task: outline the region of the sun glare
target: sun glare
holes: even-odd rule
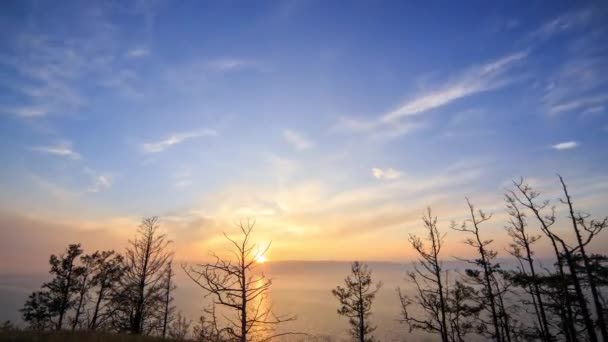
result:
[[[255,261],[258,263],[263,263],[267,261],[266,256],[262,254],[260,255],[259,255],[255,257]]]

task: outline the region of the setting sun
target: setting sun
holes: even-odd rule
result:
[[[608,47],[608,0],[575,1],[233,0],[229,1],[127,0],[0,0],[0,340],[65,341],[237,341],[241,342],[462,341],[608,341]]]
[[[267,260],[266,256],[262,254],[260,255],[259,255],[255,257],[255,261],[258,263],[265,263]]]

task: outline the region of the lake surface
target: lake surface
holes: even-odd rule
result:
[[[279,314],[297,314],[297,320],[286,324],[284,328],[291,331],[304,332],[317,336],[331,336],[337,340],[348,339],[348,326],[347,319],[336,314],[338,303],[331,293],[332,288],[343,284],[343,280],[350,272],[350,262],[326,262],[289,261],[265,263],[259,267],[273,280],[270,297],[274,310]],[[383,284],[373,304],[372,323],[377,325],[376,336],[381,341],[407,341],[435,340],[424,334],[410,333],[407,327],[398,322],[400,311],[399,299],[395,288],[400,285],[404,291],[408,292],[412,290],[411,286],[404,280],[406,271],[411,265],[381,262],[372,262],[367,264],[374,270],[372,276],[375,281],[381,281]],[[29,293],[38,288],[49,277],[45,274],[31,275],[3,274],[0,278],[0,320],[20,321],[19,311]],[[180,311],[195,320],[209,301],[204,298],[204,291],[188,278],[181,269],[176,269],[176,280],[178,288],[175,292],[175,304]]]

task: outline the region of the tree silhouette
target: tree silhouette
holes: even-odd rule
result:
[[[72,330],[74,330],[82,324],[82,315],[88,300],[88,293],[92,285],[92,275],[96,261],[99,256],[99,252],[96,252],[90,255],[85,255],[80,257],[80,265],[76,269],[76,273],[78,274],[77,281],[77,297],[75,305],[75,313],[72,319]]]
[[[568,335],[568,340],[576,341],[578,337],[577,331],[575,325],[575,314],[574,310],[578,309],[582,318],[589,340],[593,342],[599,341],[597,335],[581,282],[580,278],[577,272],[576,255],[573,255],[578,248],[571,248],[563,237],[556,233],[553,226],[556,221],[555,211],[555,207],[550,207],[550,214],[544,214],[543,210],[548,207],[549,202],[545,201],[538,203],[539,192],[535,191],[527,184],[522,180],[515,184],[519,192],[515,199],[532,212],[540,224],[542,232],[550,239],[556,255],[561,287],[562,289],[561,296],[566,300],[565,315],[566,322],[563,324]],[[570,301],[570,283],[573,287],[575,296]],[[574,308],[573,301],[577,302],[578,306]],[[566,267],[570,273],[566,273]],[[594,233],[589,239],[595,235]]]
[[[437,227],[437,218],[432,216],[431,209],[427,208],[427,215],[422,218],[426,232],[425,242],[417,235],[410,234],[409,243],[419,256],[418,263],[414,267],[414,271],[408,272],[408,276],[417,289],[417,294],[413,299],[406,295],[398,287],[398,292],[402,306],[402,320],[412,328],[439,333],[443,342],[449,342],[448,318],[447,295],[445,282],[442,265],[439,256],[445,235],[440,233]],[[412,316],[408,307],[415,301],[425,312],[426,317],[422,318]]]
[[[173,340],[185,340],[189,333],[192,321],[183,316],[179,311],[177,315],[171,324],[168,331],[168,336]]]
[[[466,282],[481,286],[481,296],[479,296],[479,303],[489,312],[493,329],[490,336],[500,342],[504,341],[509,342],[511,339],[510,316],[506,309],[505,303],[503,299],[505,288],[497,279],[500,269],[499,264],[493,262],[498,253],[488,247],[493,241],[492,239],[484,240],[481,236],[480,228],[481,224],[491,219],[491,215],[487,214],[481,210],[476,210],[474,206],[467,197],[466,201],[469,209],[470,218],[466,220],[460,225],[453,224],[452,229],[470,234],[473,236],[466,239],[464,243],[474,248],[478,255],[477,259],[471,260],[463,260],[468,263],[477,266],[477,269],[465,269]]]
[[[556,295],[552,296],[556,305],[554,305],[559,313],[561,321],[561,328],[566,341],[577,341],[577,330],[575,326],[576,320],[576,314],[573,306],[574,302],[578,301],[571,293],[569,287],[572,282],[565,269],[564,255],[562,250],[563,246],[558,236],[553,233],[553,226],[556,222],[555,211],[555,207],[549,207],[550,201],[544,201],[537,203],[541,193],[536,191],[521,178],[519,182],[513,181],[516,191],[511,192],[512,198],[531,212],[540,225],[540,229],[550,241],[556,260],[557,274],[550,277],[545,277],[545,283],[551,287],[557,288]]]
[[[124,260],[122,256],[112,251],[102,251],[95,260],[94,269],[94,274],[92,278],[91,285],[96,287],[96,297],[92,317],[88,325],[88,329],[95,330],[104,325],[112,317],[111,301],[118,291],[120,282],[125,272]]]
[[[568,206],[569,215],[576,238],[576,245],[572,249],[572,253],[579,253],[584,265],[584,273],[591,292],[598,324],[603,341],[608,341],[608,335],[607,324],[604,315],[604,311],[597,287],[595,278],[592,271],[591,261],[585,248],[592,240],[599,233],[608,226],[608,217],[598,221],[594,220],[587,220],[591,216],[581,212],[575,213],[572,200],[567,188],[566,184],[561,175],[558,175],[563,191],[565,198],[561,201]],[[588,236],[583,237],[583,229]]]
[[[175,308],[172,304],[173,300],[172,293],[176,288],[174,277],[175,275],[172,268],[172,261],[169,261],[166,267],[165,276],[163,280],[164,298],[163,297],[164,306],[163,319],[162,332],[161,336],[165,339],[167,332],[167,328],[169,324],[173,319]]]
[[[53,320],[53,316],[50,309],[51,303],[51,299],[48,291],[36,291],[30,294],[23,307],[20,311],[24,321],[30,329],[37,330],[45,330],[55,328],[56,324]]]
[[[530,235],[527,229],[528,224],[526,215],[521,210],[512,192],[510,194],[506,194],[505,197],[507,212],[510,218],[505,229],[512,240],[508,252],[517,259],[520,265],[519,271],[513,272],[505,272],[504,274],[512,278],[519,280],[520,285],[524,279],[524,287],[530,295],[537,321],[539,333],[538,335],[545,341],[553,341],[546,310],[540,284],[541,279],[536,269],[533,249],[533,245],[541,238],[540,235]]]
[[[381,288],[381,283],[373,284],[371,274],[372,273],[368,266],[357,261],[351,264],[351,274],[344,279],[345,287],[339,286],[332,290],[332,294],[339,300],[340,306],[337,310],[338,314],[349,318],[349,323],[351,326],[351,334],[358,342],[371,342],[375,340],[372,334],[376,327],[371,325],[369,321],[371,314],[371,306],[377,292]]]
[[[159,329],[162,321],[158,312],[162,312],[163,296],[163,281],[167,264],[173,256],[173,251],[169,250],[171,242],[166,235],[160,232],[160,221],[158,217],[143,218],[138,230],[138,236],[133,240],[129,241],[129,246],[126,250],[124,259],[125,267],[124,275],[121,279],[121,289],[115,298],[116,304],[115,312],[117,316],[116,319],[119,329],[125,329],[134,334],[149,334],[153,331]]]
[[[216,312],[216,306],[212,303],[211,307],[203,309],[204,313],[199,318],[197,324],[193,328],[194,337],[195,341],[204,342],[219,342],[228,341],[228,338],[225,338],[227,328],[220,328]]]
[[[192,280],[206,292],[206,296],[211,296],[215,304],[228,310],[232,315],[226,318],[228,326],[224,329],[231,339],[242,342],[255,341],[268,341],[274,338],[285,335],[296,334],[292,332],[276,333],[274,327],[286,322],[294,320],[295,316],[287,315],[278,315],[274,313],[268,299],[268,294],[273,281],[256,269],[258,258],[266,253],[271,245],[261,249],[251,241],[256,220],[248,220],[237,223],[242,239],[236,240],[224,233],[224,237],[232,244],[232,258],[221,258],[215,253],[210,253],[215,262],[199,264],[193,266],[181,265],[185,272]]]
[[[67,311],[74,306],[73,295],[78,291],[78,283],[77,279],[81,270],[76,266],[76,259],[83,253],[80,244],[70,244],[63,255],[57,256],[52,254],[49,261],[51,268],[50,273],[56,276],[49,282],[44,284],[43,288],[48,289],[50,314],[57,315],[56,329],[59,330],[63,328],[63,324]]]

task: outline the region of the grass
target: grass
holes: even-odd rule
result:
[[[165,339],[154,337],[123,334],[83,331],[43,331],[21,330],[5,330],[0,332],[0,341],[23,342],[79,342],[83,341],[90,342],[107,342],[111,341],[124,342],[149,342],[174,341],[176,340]]]

